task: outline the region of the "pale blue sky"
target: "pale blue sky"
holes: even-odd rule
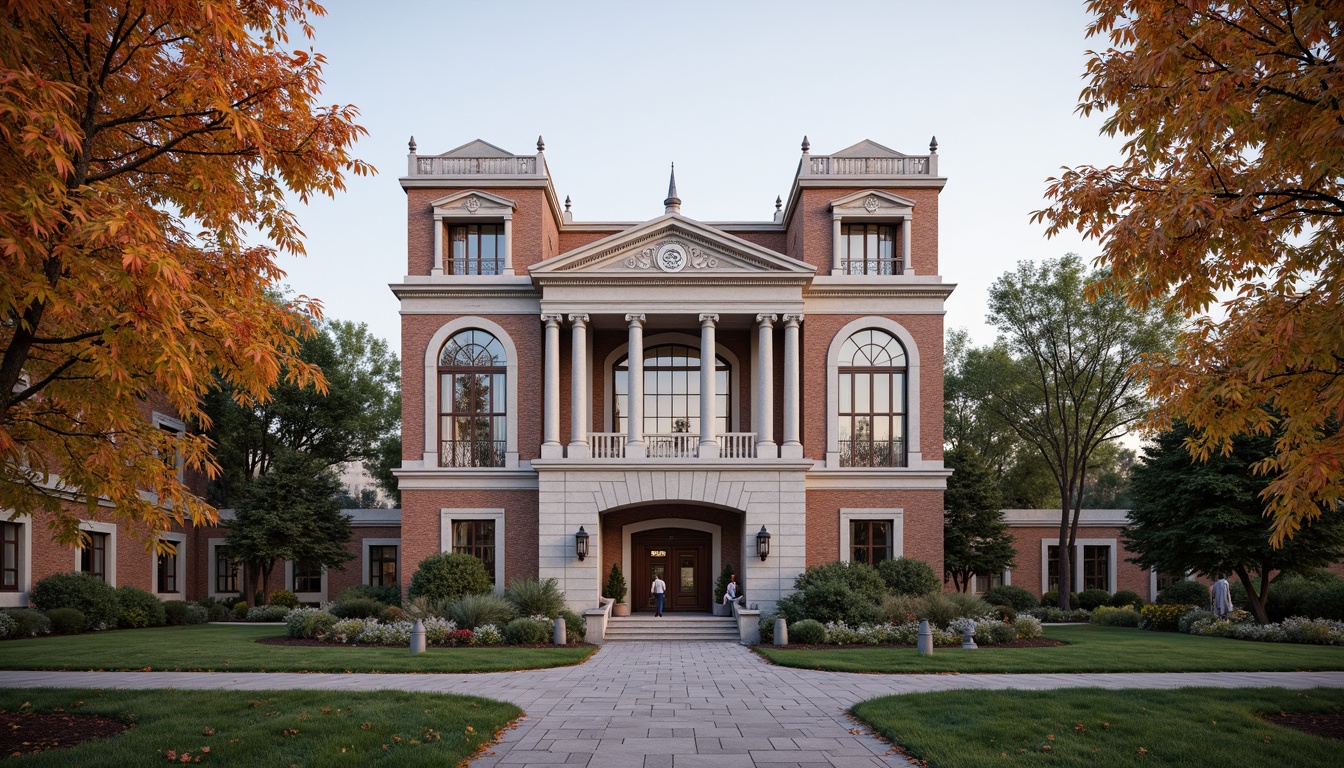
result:
[[[1047,241],[1028,213],[1043,206],[1044,181],[1062,166],[1113,161],[1120,141],[1098,137],[1099,121],[1074,114],[1088,48],[1105,42],[1085,39],[1082,2],[682,2],[676,3],[374,2],[328,0],[313,47],[328,57],[322,102],[357,104],[368,132],[355,152],[380,170],[373,178],[350,178],[348,192],[298,211],[308,238],[308,258],[282,260],[292,289],[322,299],[330,317],[364,322],[399,349],[398,304],[386,286],[406,273],[406,207],[397,179],[406,171],[407,140],[413,133],[421,153],[440,153],[478,137],[518,154],[534,152],[538,134],[545,137],[548,164],[560,198],[573,197],[575,220],[644,220],[661,215],[669,162],[675,161],[684,214],[706,220],[769,220],[776,195],[787,195],[805,133],[815,154],[828,154],[866,138],[910,154],[926,153],[931,135],[939,138],[940,172],[949,179],[940,201],[940,273],[958,287],[948,303],[947,327],[968,327],[979,344],[994,339],[984,320],[987,287],[1019,261],[1078,252],[1090,260],[1097,247],[1072,236]]]

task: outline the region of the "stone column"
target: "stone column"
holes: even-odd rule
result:
[[[716,364],[715,325],[719,317],[717,314],[700,314],[701,332],[700,401],[700,433],[698,449],[698,456],[702,458],[716,458],[720,455],[715,433],[715,374]]]
[[[588,439],[588,432],[585,416],[587,412],[587,387],[588,377],[587,352],[587,323],[590,317],[586,314],[569,314],[568,318],[572,324],[571,409],[572,414],[571,431],[571,440],[568,447],[568,458],[589,458],[591,454]]]
[[[799,327],[803,319],[801,314],[786,314],[782,316],[785,324],[784,338],[785,342],[784,357],[784,387],[783,442],[781,446],[781,458],[802,458],[803,450],[799,437],[800,371]]]
[[[443,219],[435,216],[434,223],[434,244],[433,265],[431,269],[431,275],[437,276],[443,274],[443,267],[445,259],[445,247],[450,244],[445,242],[445,223]]]
[[[777,446],[774,441],[773,426],[773,323],[777,318],[776,314],[758,314],[756,318],[758,325],[758,333],[756,373],[758,403],[756,408],[757,454],[758,458],[774,458],[778,456]]]
[[[904,274],[912,274],[913,270],[910,250],[911,232],[911,218],[907,216],[902,219],[901,228],[902,265]]]
[[[541,447],[541,458],[563,458],[563,446],[559,439],[560,409],[560,329],[562,318],[559,314],[543,314],[542,319],[545,325],[544,416],[544,441]]]
[[[629,325],[628,357],[627,418],[627,437],[625,451],[625,458],[645,458],[647,454],[646,447],[642,438],[644,379],[643,325],[646,319],[645,314],[628,314],[624,316]]]

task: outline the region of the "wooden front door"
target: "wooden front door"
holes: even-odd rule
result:
[[[635,534],[631,537],[632,554],[631,605],[633,610],[652,612],[655,606],[651,588],[655,574],[666,583],[665,612],[706,612],[710,611],[711,537],[709,533],[682,529],[659,529]]]

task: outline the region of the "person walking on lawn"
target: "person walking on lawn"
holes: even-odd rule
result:
[[[654,596],[655,602],[655,617],[661,617],[663,613],[666,585],[659,575],[655,574],[651,587],[651,591]]]

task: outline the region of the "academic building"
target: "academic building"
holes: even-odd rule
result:
[[[731,564],[748,601],[769,612],[806,566],[839,560],[877,561],[902,555],[923,559],[941,573],[943,508],[942,413],[944,303],[954,287],[939,274],[938,209],[942,186],[935,141],[926,154],[904,154],[871,141],[815,155],[805,138],[791,189],[761,221],[704,221],[683,215],[673,175],[666,200],[649,200],[651,219],[631,222],[580,219],[556,190],[540,139],[535,153],[517,154],[478,139],[441,154],[419,154],[412,139],[406,177],[408,244],[406,277],[392,286],[402,313],[403,442],[400,582],[408,586],[414,564],[435,551],[461,551],[481,557],[498,587],[518,577],[556,578],[575,609],[594,608],[613,564],[626,576],[633,611],[649,610],[650,583],[656,574],[668,583],[668,611],[708,612],[714,580]]]

